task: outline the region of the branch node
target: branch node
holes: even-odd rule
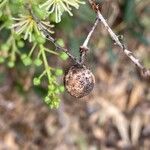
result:
[[[142,77],[146,79],[149,79],[150,81],[150,69],[143,68],[141,72]]]
[[[92,0],[90,3],[92,7],[92,9],[96,12],[101,11],[102,8],[100,4],[95,2],[95,0]]]
[[[90,49],[88,47],[84,46],[80,46],[80,52],[82,52],[86,51],[86,52]]]
[[[119,35],[118,37],[111,28],[106,21],[106,20],[101,13],[100,6],[101,5],[97,4],[96,0],[88,0],[90,4],[94,10],[97,15],[98,19],[103,25],[108,32],[110,36],[114,42],[114,44],[119,46],[122,50],[125,55],[139,68],[142,72],[143,76],[150,78],[150,69],[146,69],[144,66],[137,57],[135,57],[131,51],[127,49],[123,41],[122,37],[121,35],[121,39]]]
[[[80,54],[80,63],[83,64],[85,60],[87,52],[89,51],[89,48],[85,46],[80,46],[80,50],[79,48]]]

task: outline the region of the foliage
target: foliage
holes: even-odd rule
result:
[[[19,56],[21,61],[23,62],[24,66],[34,66],[36,69],[41,68],[41,73],[35,76],[33,80],[33,85],[37,86],[41,85],[43,80],[45,80],[45,76],[47,79],[47,94],[44,99],[45,103],[51,108],[58,108],[60,100],[58,94],[64,91],[64,87],[57,82],[57,78],[63,74],[63,70],[59,68],[50,66],[48,61],[49,55],[55,55],[59,57],[64,61],[69,57],[64,53],[59,53],[54,50],[50,49],[46,46],[46,42],[45,38],[42,34],[36,22],[31,15],[28,9],[30,7],[34,15],[38,17],[41,21],[42,27],[46,29],[50,34],[54,34],[54,26],[49,22],[54,22],[54,24],[60,22],[62,16],[64,12],[68,12],[72,17],[72,8],[78,9],[80,4],[84,4],[85,2],[78,0],[49,0],[45,1],[39,0],[36,1],[32,0],[0,0],[0,30],[3,30],[3,32],[7,32],[2,36],[0,43],[0,64],[5,63],[8,67],[12,68],[16,66],[17,57]],[[60,39],[56,42],[63,46],[65,45],[62,39]]]

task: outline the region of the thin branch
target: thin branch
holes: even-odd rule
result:
[[[87,48],[88,48],[88,46],[89,40],[90,40],[93,33],[95,29],[99,22],[99,19],[97,17],[96,20],[94,24],[87,37],[82,45],[82,47]]]
[[[101,14],[99,10],[97,13],[98,17],[103,24],[106,29],[109,33],[111,37],[115,42],[115,44],[117,44],[129,58],[129,60],[130,58],[132,62],[136,64],[136,66],[143,70],[144,68],[144,66],[140,63],[139,59],[136,58],[131,51],[127,50],[125,47],[120,41],[118,37],[112,30],[109,26],[104,18]]]
[[[37,24],[40,31],[42,31],[42,32],[46,38],[48,40],[54,44],[57,50],[61,50],[65,52],[75,63],[79,65],[84,66],[83,64],[85,60],[85,56],[89,48],[88,47],[89,40],[90,40],[93,33],[95,29],[99,22],[99,20],[97,17],[96,20],[93,26],[92,27],[92,28],[88,34],[88,35],[84,42],[80,47],[80,61],[79,61],[71,54],[70,54],[69,50],[63,47],[62,47],[57,43],[56,42],[56,41],[50,34],[46,28],[43,28],[42,23],[39,19],[40,18],[38,18],[33,14],[32,10],[28,7],[28,9],[30,12],[30,13]]]
[[[97,26],[99,22],[99,20],[97,17],[96,20],[93,26],[87,36],[87,37],[84,42],[80,47],[80,63],[83,64],[85,59],[85,56],[88,50],[89,50],[88,45],[89,42],[93,33],[94,33],[94,31]]]
[[[96,13],[98,18],[99,18],[99,20],[104,26],[110,35],[113,41],[114,39],[115,43],[115,44],[119,46],[127,57],[142,71],[142,75],[145,77],[150,77],[150,70],[145,68],[138,58],[136,58],[132,52],[130,50],[126,49],[125,45],[120,41],[118,37],[109,26],[106,21],[102,14],[101,15],[99,4],[96,4],[95,0],[88,0],[92,7]]]
[[[81,65],[81,63],[76,59],[78,58],[76,58],[70,53],[68,49],[63,47],[59,45],[56,41],[50,34],[47,29],[43,28],[42,23],[39,19],[40,18],[38,18],[33,14],[32,10],[28,7],[28,9],[34,20],[37,24],[40,31],[44,34],[45,38],[54,44],[57,50],[60,50],[66,53],[76,64]]]

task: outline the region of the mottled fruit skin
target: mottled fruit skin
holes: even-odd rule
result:
[[[64,81],[65,87],[70,94],[71,95],[77,98],[81,98],[87,95],[93,90],[95,82],[95,78],[91,71],[85,67],[82,67],[80,66],[75,65],[71,67],[66,75],[65,74]]]

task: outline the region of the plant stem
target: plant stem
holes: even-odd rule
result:
[[[88,44],[97,26],[99,22],[99,20],[100,19],[96,18],[95,22],[88,34],[84,42],[80,47],[80,63],[83,64],[84,63],[86,54],[89,49],[88,46]]]
[[[45,49],[43,45],[40,45],[40,50],[42,55],[43,61],[45,68],[48,78],[49,84],[51,83],[50,69],[49,65],[48,64],[47,57],[46,59]]]
[[[54,44],[57,50],[60,50],[65,52],[76,64],[81,65],[81,64],[69,51],[71,50],[67,50],[69,49],[63,47],[57,43],[55,39],[51,36],[47,29],[43,28],[42,22],[39,20],[40,19],[36,17],[33,13],[30,7],[27,7],[27,9],[28,9],[30,13],[33,18],[33,19],[36,23],[40,31],[44,34],[45,38]]]
[[[32,54],[37,44],[36,42],[32,47],[32,48],[28,56],[31,57]]]
[[[42,71],[44,72],[39,76],[40,80],[46,73],[46,70]]]
[[[99,20],[104,26],[105,28],[108,32],[112,39],[115,43],[117,45],[121,48],[123,52],[137,67],[141,70],[143,77],[150,78],[150,69],[145,68],[143,64],[141,63],[139,59],[135,57],[133,53],[125,47],[125,46],[119,39],[117,35],[116,35],[108,24],[103,16],[100,11],[100,5],[95,2],[97,1],[93,0],[88,0],[90,4],[96,13]]]
[[[54,51],[47,48],[45,48],[45,52],[46,51],[50,53],[56,55],[60,55],[58,53]]]
[[[6,4],[8,0],[4,0],[0,5],[0,9],[1,8]]]

